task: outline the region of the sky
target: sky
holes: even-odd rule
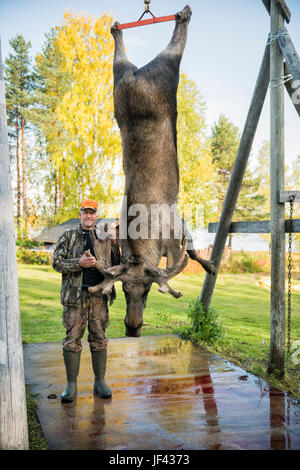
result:
[[[181,70],[194,80],[206,103],[206,120],[209,135],[211,127],[223,112],[242,131],[246,118],[262,58],[270,26],[270,18],[261,0],[188,0],[193,12],[189,28],[188,39],[181,65]],[[53,27],[63,23],[63,17],[66,9],[73,13],[100,16],[106,11],[121,23],[138,20],[144,10],[144,0],[84,0],[52,0],[48,2],[37,0],[0,0],[0,33],[3,61],[10,51],[9,40],[17,34],[21,34],[32,43],[33,56],[41,50],[45,34]],[[130,59],[138,66],[142,66],[151,60],[167,45],[171,37],[174,26],[172,22],[124,30],[124,38]],[[285,151],[286,163],[290,164],[300,153],[300,120],[287,94],[286,93],[285,108]],[[269,92],[266,101],[256,135],[250,160],[250,165],[255,166],[258,152],[264,140],[269,140],[269,112]],[[287,28],[300,55],[300,0],[286,0],[292,14],[291,21]],[[171,15],[181,10],[186,4],[184,0],[152,0],[150,6],[152,12],[157,16]]]

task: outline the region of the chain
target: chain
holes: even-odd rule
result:
[[[288,353],[290,353],[290,341],[291,319],[291,314],[292,308],[291,303],[292,285],[291,281],[292,275],[292,240],[293,220],[294,196],[291,196],[289,200],[290,204],[289,230],[288,251],[288,327],[287,325],[288,331],[288,340],[287,345]]]

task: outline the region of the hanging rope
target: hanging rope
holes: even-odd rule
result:
[[[292,303],[291,305],[292,283],[292,242],[293,220],[293,213],[295,196],[291,196],[289,199],[290,205],[289,228],[288,252],[288,320],[287,331],[288,335],[287,346],[288,353],[290,353],[290,339],[291,321]]]
[[[284,75],[270,82],[269,88],[275,88],[280,86],[283,85],[294,78],[293,77],[291,74],[287,74],[289,75]]]
[[[139,19],[138,22],[142,20],[141,19],[145,16],[144,15],[148,13],[152,15],[153,19],[154,17],[154,16],[152,12],[150,10],[150,4],[151,0],[144,0],[145,6],[145,10],[144,12]]]

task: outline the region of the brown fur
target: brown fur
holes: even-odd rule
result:
[[[177,155],[177,134],[176,130],[177,114],[177,102],[176,98],[179,78],[179,68],[187,37],[187,32],[191,14],[190,6],[186,6],[176,17],[176,25],[171,41],[165,50],[148,64],[139,69],[127,60],[125,51],[122,31],[117,29],[118,22],[111,29],[115,42],[114,73],[114,99],[115,115],[121,132],[123,152],[123,163],[126,180],[125,193],[127,204],[125,210],[134,204],[143,204],[150,214],[151,204],[159,204],[176,205],[179,186],[179,173]],[[123,283],[127,304],[127,312],[125,323],[127,327],[126,334],[139,337],[142,321],[143,311],[152,282],[159,282],[161,292],[169,292],[175,297],[179,297],[182,293],[176,293],[167,284],[166,277],[162,277],[157,267],[163,255],[171,254],[175,268],[167,272],[171,277],[181,271],[188,261],[182,240],[174,237],[174,228],[171,222],[171,234],[169,238],[150,239],[151,221],[149,217],[148,224],[149,237],[145,239],[137,239],[127,238],[122,241],[122,249],[123,261],[135,259],[138,263],[129,266]],[[193,248],[188,250],[188,254],[202,264],[206,270],[213,272],[213,266],[207,261],[201,260]],[[128,217],[128,225],[135,217]],[[125,222],[122,213],[121,224]],[[107,285],[113,283],[112,278]]]

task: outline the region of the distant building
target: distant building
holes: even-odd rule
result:
[[[80,222],[80,218],[72,218],[65,222],[49,229],[47,229],[33,239],[35,241],[42,244],[48,245],[52,245],[57,243],[58,239],[63,232],[70,229],[74,229],[78,226]],[[103,218],[97,220],[96,223],[97,226],[105,225],[107,223],[112,224],[116,223],[118,219],[112,218]]]

